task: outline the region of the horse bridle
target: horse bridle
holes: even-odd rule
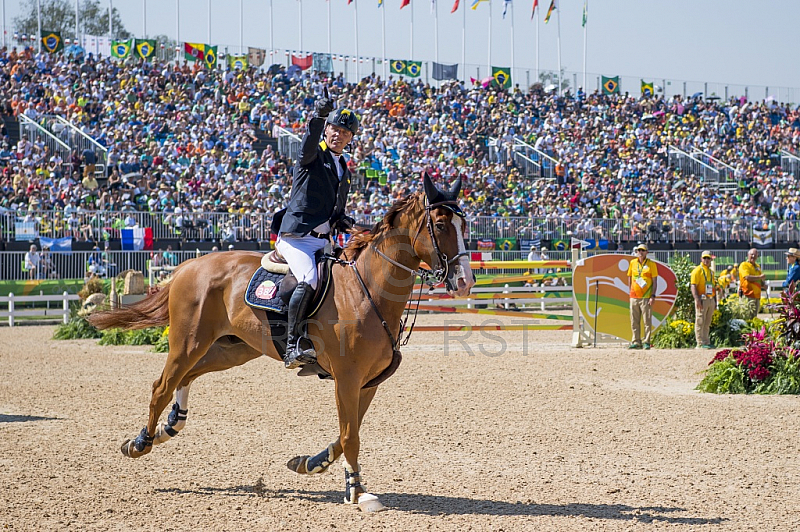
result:
[[[434,210],[440,207],[453,207],[458,210],[458,203],[454,200],[446,200],[430,204],[425,206],[425,221],[438,264],[429,273],[435,285],[444,282],[448,290],[455,290],[458,288],[453,286],[449,279],[449,274],[453,265],[459,261],[462,256],[467,256],[466,252],[457,253],[454,257],[448,258],[446,254],[442,253],[435,235],[431,213]],[[412,242],[412,249],[414,243],[421,232],[421,223]],[[452,209],[454,216],[460,216],[456,210]]]

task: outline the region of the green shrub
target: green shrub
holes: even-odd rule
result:
[[[733,356],[729,356],[724,359],[713,363],[706,371],[706,375],[696,389],[704,392],[722,394],[742,394],[747,392],[745,369],[739,365]]]
[[[58,325],[52,338],[58,340],[63,340],[95,338],[100,338],[100,332],[86,320],[86,318],[77,314],[77,308],[73,307],[71,310],[69,321],[65,324]]]

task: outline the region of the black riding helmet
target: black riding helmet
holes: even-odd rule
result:
[[[355,112],[346,108],[341,108],[329,114],[326,121],[327,124],[331,124],[346,128],[355,136],[358,132],[359,126],[359,120]]]

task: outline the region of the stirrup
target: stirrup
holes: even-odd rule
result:
[[[301,349],[300,344],[302,339],[301,337],[291,350],[287,350],[284,360],[286,370],[287,369],[295,369],[299,367],[311,364],[315,364],[317,361],[316,353],[312,346],[310,349]]]

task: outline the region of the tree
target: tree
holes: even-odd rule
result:
[[[60,31],[63,38],[75,38],[75,13],[74,4],[68,0],[41,0],[42,31]],[[79,3],[80,30],[82,34],[86,34],[100,36],[108,34],[108,8],[100,5],[100,0],[84,0]],[[14,31],[30,35],[36,35],[38,30],[36,0],[21,0],[20,10],[22,15],[14,18]],[[113,8],[112,12],[113,32],[113,37],[117,39],[127,39],[132,35],[124,26],[117,9]]]

